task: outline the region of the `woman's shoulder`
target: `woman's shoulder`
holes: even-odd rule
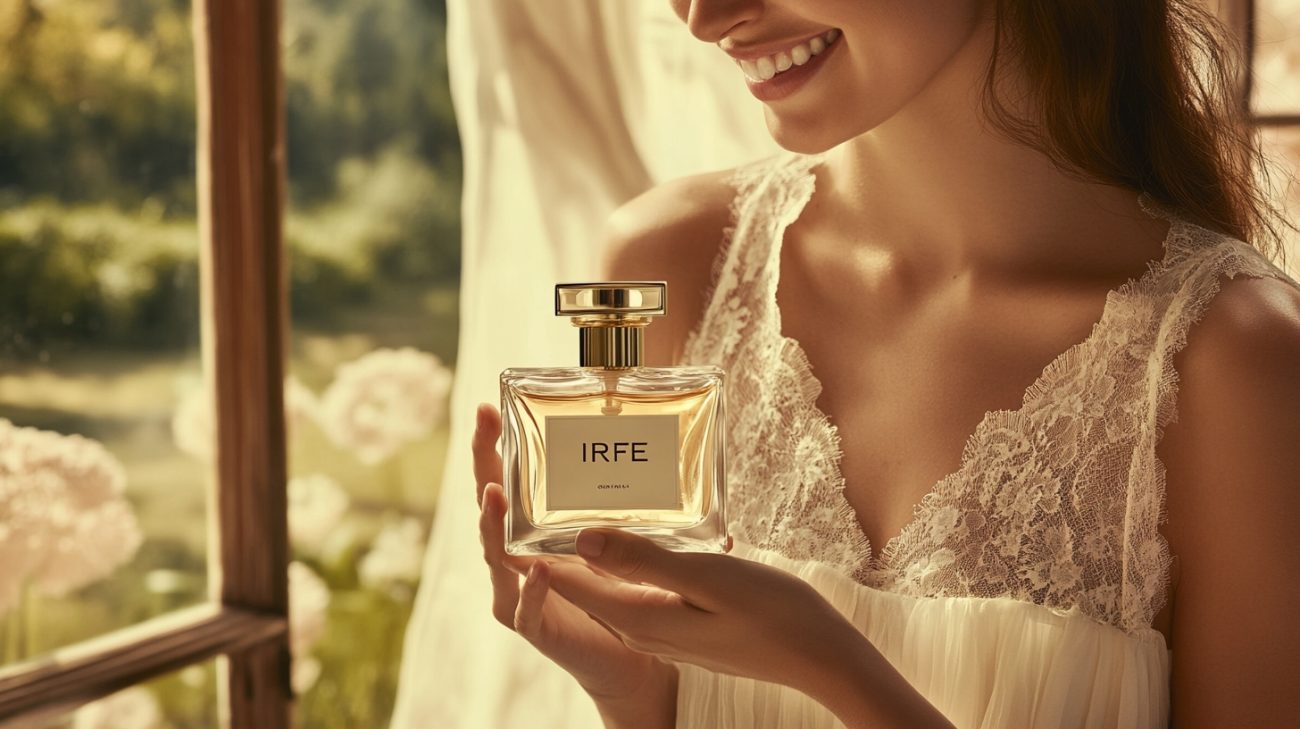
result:
[[[768,156],[731,168],[677,178],[652,187],[618,207],[607,222],[603,233],[606,273],[646,276],[648,272],[660,271],[666,279],[685,270],[697,276],[693,284],[707,282],[710,266],[725,238],[724,231],[735,221],[737,200],[765,180],[773,179],[773,173],[794,166],[790,163],[806,157],[787,153]]]
[[[732,181],[737,170],[729,169],[684,177],[661,183],[623,204],[608,218],[603,235],[603,271],[609,280],[665,280],[668,285],[668,315],[655,325],[647,341],[647,364],[660,365],[677,361],[689,332],[703,312],[714,260],[719,253],[731,216],[731,207],[737,191]]]
[[[730,180],[735,171],[730,169],[688,176],[664,182],[647,190],[618,207],[607,221],[604,233],[606,260],[611,268],[631,265],[639,268],[661,264],[664,255],[687,260],[704,253],[703,249],[715,244],[728,223],[731,203],[736,191]]]
[[[1167,536],[1171,552],[1179,556],[1179,576],[1173,612],[1174,656],[1256,655],[1267,646],[1277,647],[1276,638],[1300,594],[1293,580],[1283,578],[1300,568],[1300,550],[1296,550],[1295,523],[1300,517],[1300,490],[1296,489],[1296,473],[1300,471],[1300,325],[1300,290],[1291,279],[1275,276],[1237,276],[1223,280],[1179,356],[1177,384],[1177,417],[1166,430],[1159,451],[1166,475]],[[1230,626],[1223,616],[1251,616]]]

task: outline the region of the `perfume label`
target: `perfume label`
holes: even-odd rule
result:
[[[546,501],[548,510],[680,509],[679,489],[678,415],[618,415],[614,416],[546,416]]]

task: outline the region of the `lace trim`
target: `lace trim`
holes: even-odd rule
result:
[[[1171,221],[1162,257],[1107,295],[1103,310],[1088,336],[1051,360],[1025,392],[1018,409],[988,411],[964,444],[959,468],[938,481],[914,508],[911,521],[875,555],[844,491],[839,430],[815,404],[823,388],[799,342],[783,333],[776,298],[783,235],[812,197],[818,156],[793,155],[765,160],[736,170],[730,223],[712,273],[705,315],[686,340],[686,361],[719,363],[730,370],[728,428],[734,439],[729,519],[737,539],[795,560],[816,560],[840,569],[865,585],[916,596],[1007,597],[1059,610],[1076,610],[1129,632],[1146,629],[1164,602],[1171,556],[1157,525],[1164,522],[1164,473],[1153,451],[1164,423],[1174,416],[1172,357],[1219,285],[1202,281],[1204,271],[1244,270],[1286,277],[1247,245],[1205,230],[1142,195],[1138,199],[1146,213]]]
[[[853,548],[864,556],[853,569],[855,580],[879,583],[883,575],[897,573],[906,566],[896,564],[898,552],[915,540],[910,534],[923,525],[945,498],[950,500],[968,480],[963,480],[989,431],[999,427],[1020,428],[1025,424],[1024,412],[1051,391],[1054,382],[1076,367],[1079,360],[1087,356],[1115,317],[1115,300],[1132,296],[1135,290],[1150,287],[1150,282],[1173,266],[1181,257],[1186,239],[1180,228],[1184,221],[1143,193],[1139,197],[1139,204],[1151,217],[1162,217],[1170,221],[1170,228],[1162,244],[1162,257],[1148,262],[1145,273],[1130,278],[1107,294],[1102,311],[1086,338],[1072,345],[1052,359],[1024,392],[1020,406],[1014,409],[1000,409],[986,412],[964,443],[958,467],[938,480],[913,508],[912,517],[894,537],[888,539],[878,555],[861,529],[857,513],[847,497],[847,483],[839,468],[843,456],[838,428],[816,404],[823,387],[800,343],[783,332],[776,295],[780,277],[779,260],[786,230],[799,216],[814,192],[813,164],[801,169],[799,191],[792,199],[793,207],[782,214],[769,258],[773,283],[765,300],[774,312],[776,334],[792,352],[789,364],[809,386],[801,389],[804,411],[831,430],[835,452],[833,477],[839,502],[836,509],[858,532]]]
[[[1153,511],[1155,553],[1125,572],[1125,580],[1138,583],[1139,591],[1126,599],[1130,630],[1149,625],[1166,605],[1171,581],[1170,570],[1174,557],[1159,527],[1168,523],[1166,479],[1166,469],[1156,451],[1167,425],[1177,421],[1177,396],[1180,385],[1180,374],[1174,365],[1174,356],[1185,348],[1190,330],[1201,321],[1210,303],[1220,290],[1224,278],[1231,280],[1240,275],[1259,278],[1269,277],[1279,279],[1300,290],[1300,284],[1246,243],[1225,237],[1226,244],[1205,262],[1200,286],[1184,287],[1183,307],[1176,317],[1166,320],[1157,337],[1162,344],[1153,363],[1157,373],[1152,379],[1162,386],[1155,388],[1158,395],[1152,399],[1149,415],[1152,431],[1149,453],[1152,463],[1149,511]],[[1126,544],[1125,548],[1141,554],[1140,544]]]

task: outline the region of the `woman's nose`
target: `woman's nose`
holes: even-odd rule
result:
[[[686,23],[691,33],[701,41],[715,43],[722,39],[734,28],[759,17],[763,10],[764,0],[670,0],[672,6],[677,15]]]

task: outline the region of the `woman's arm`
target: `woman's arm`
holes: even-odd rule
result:
[[[592,696],[606,729],[673,729],[676,724],[676,708],[678,671],[674,665],[668,673],[656,674],[634,693],[631,698],[610,699]]]
[[[724,554],[672,552],[639,535],[618,530],[588,528],[578,535],[577,550],[589,565],[558,561],[548,564],[553,590],[619,635],[624,644],[635,651],[700,666],[708,670],[785,685],[811,696],[851,727],[914,729],[918,727],[951,727],[950,723],[889,664],[860,632],[806,581],[774,567]]]
[[[1160,450],[1167,474],[1168,534],[1172,553],[1179,556],[1179,580],[1173,608],[1172,642],[1173,666],[1171,695],[1173,724],[1179,728],[1293,725],[1300,713],[1300,675],[1296,669],[1300,638],[1295,609],[1300,605],[1300,292],[1274,279],[1237,279],[1226,282],[1189,338],[1179,366],[1178,420],[1167,428]]]
[[[842,639],[828,646],[828,653],[821,665],[825,668],[801,689],[831,711],[850,729],[953,729],[953,724],[907,681],[858,630],[846,630]]]

